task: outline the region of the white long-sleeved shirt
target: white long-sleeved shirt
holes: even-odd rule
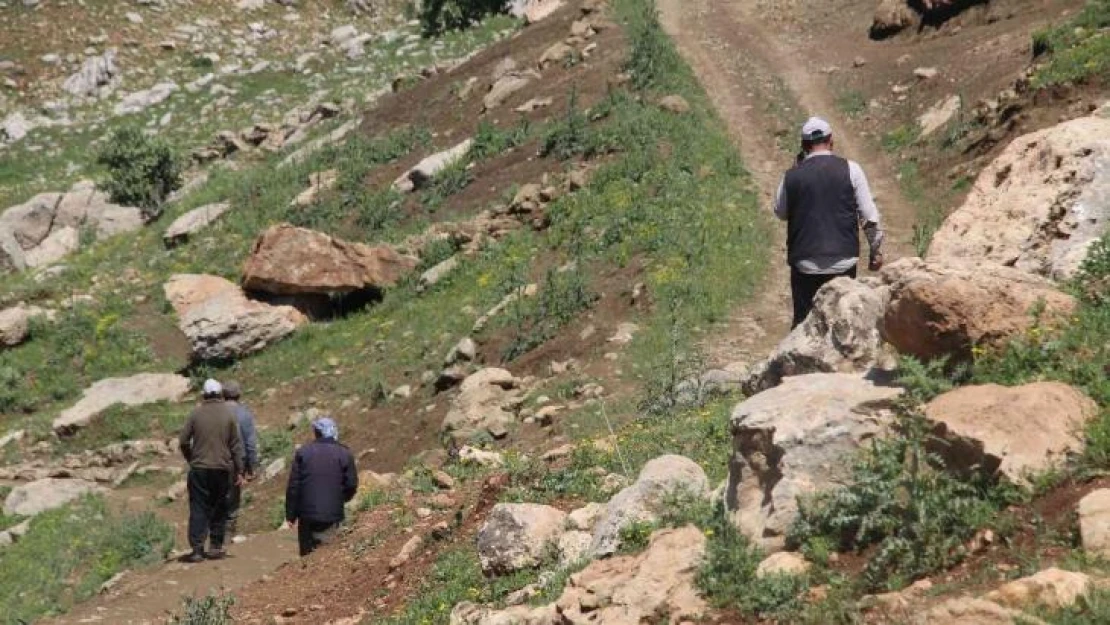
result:
[[[859,221],[863,225],[872,257],[879,252],[884,235],[881,225],[880,214],[872,196],[867,178],[861,166],[854,161],[848,160],[851,183],[855,192]],[[847,258],[829,257],[799,259],[795,267],[804,274],[825,274],[842,273],[849,270],[858,263],[858,257]],[[784,185],[785,179],[779,184],[773,209],[776,216],[781,220],[787,220],[789,216],[788,204]],[[832,154],[827,150],[818,150],[807,154],[805,158]]]

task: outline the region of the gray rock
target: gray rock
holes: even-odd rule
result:
[[[277,458],[266,466],[263,472],[263,481],[268,481],[280,475],[286,468],[286,458]]]
[[[128,94],[114,107],[113,112],[117,115],[123,115],[137,113],[164,101],[180,88],[175,82],[168,81],[159,83],[148,89]]]
[[[541,563],[550,546],[556,543],[564,532],[566,513],[547,505],[520,503],[502,503],[495,506],[478,532],[476,541],[478,554],[483,571],[487,574],[505,574],[535,566]]]
[[[53,312],[34,306],[19,305],[0,311],[0,348],[16,346],[24,341],[29,335],[31,319],[42,316],[53,317]]]
[[[741,402],[733,411],[730,424],[733,440],[733,451],[726,494],[726,504],[740,530],[753,540],[772,550],[782,549],[786,531],[797,515],[797,498],[834,486],[847,477],[851,455],[863,442],[880,434],[894,421],[893,403],[902,393],[901,389],[878,386],[860,374],[816,373],[782,379],[782,384]]]
[[[615,552],[620,545],[620,530],[634,522],[654,521],[666,503],[667,495],[686,494],[696,497],[709,498],[708,479],[703,469],[690,459],[677,455],[664,455],[650,461],[644,466],[635,482],[615,495],[606,506],[593,531],[591,553],[596,557],[609,555]]]
[[[333,29],[328,36],[328,42],[334,46],[341,46],[358,35],[358,30],[353,24],[347,24]]]
[[[7,116],[0,125],[0,142],[10,143],[14,143],[23,139],[34,127],[33,123],[28,120],[21,112],[16,111]]]
[[[445,359],[444,366],[449,367],[452,365],[463,362],[474,362],[477,356],[477,346],[473,339],[469,337],[465,337],[454,346]]]
[[[4,503],[4,511],[5,515],[34,516],[65,505],[87,494],[102,493],[106,490],[93,483],[80,480],[47,478],[18,486],[8,495]]]
[[[23,439],[25,435],[25,431],[21,429],[8,432],[8,433],[0,437],[0,450],[13,442],[17,442]]]
[[[468,139],[447,150],[429,156],[420,161],[417,165],[400,176],[393,184],[393,189],[400,192],[405,193],[424,187],[441,171],[465,158],[468,153],[473,142],[472,139]]]
[[[220,202],[199,207],[190,211],[179,217],[168,227],[163,236],[163,240],[166,247],[173,247],[188,240],[188,238],[202,230],[214,222],[232,208],[229,202]]]
[[[419,286],[421,290],[431,287],[439,282],[458,267],[460,261],[458,256],[452,256],[422,273],[419,279]]]
[[[165,401],[170,402],[179,402],[188,394],[190,382],[188,378],[174,374],[144,373],[125,378],[109,378],[100,380],[84,391],[81,399],[75,404],[61,413],[53,422],[53,430],[60,436],[70,435],[89,424],[97,416],[112,406],[121,405],[135,406]]]
[[[79,249],[80,245],[80,233],[75,227],[67,226],[53,229],[49,235],[34,248],[26,251],[25,260],[27,267],[34,268],[53,264]]]
[[[482,431],[500,432],[515,421],[515,409],[519,407],[523,399],[518,388],[518,382],[508,370],[494,368],[485,368],[471,375],[462,382],[459,394],[452,403],[451,407],[444,419],[441,430],[457,442],[464,442],[470,437]]]
[[[742,390],[750,396],[777,385],[784,377],[812,373],[855,372],[868,370],[881,362],[883,353],[882,323],[890,295],[887,286],[873,287],[854,279],[842,278],[829,282],[819,290],[811,314],[781,342],[767,360],[755,365],[742,382]]]
[[[109,86],[119,73],[115,63],[115,50],[108,50],[104,54],[87,58],[79,71],[67,78],[62,87],[66,92],[79,97],[97,96],[102,87]]]

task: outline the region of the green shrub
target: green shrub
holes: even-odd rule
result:
[[[4,618],[11,622],[31,622],[41,617],[64,612],[73,604],[93,596],[104,582],[123,569],[139,564],[153,562],[165,557],[173,546],[173,528],[149,513],[130,516],[118,516],[110,513],[101,497],[87,497],[75,503],[40,514],[32,522],[29,532],[18,542],[0,551],[0,605],[4,605]]]
[[[521,145],[528,140],[531,135],[532,129],[530,122],[522,116],[517,124],[506,129],[502,129],[487,121],[481,121],[475,135],[466,160],[478,161],[495,156]]]
[[[225,596],[207,595],[201,598],[187,597],[183,598],[183,612],[172,617],[171,623],[179,625],[231,625],[235,622],[231,614],[231,609],[234,604],[234,596]]]
[[[584,276],[578,265],[563,269],[549,269],[537,297],[531,300],[518,299],[511,308],[508,321],[514,328],[514,338],[502,353],[505,360],[512,360],[530,351],[556,335],[558,331],[576,318],[578,314],[592,306],[598,297],[589,289]]]
[[[508,4],[507,0],[426,0],[421,4],[420,21],[425,35],[434,35],[449,30],[455,30],[465,28],[481,20],[487,16],[505,11]]]
[[[108,169],[108,179],[103,186],[115,202],[140,207],[148,219],[156,217],[160,212],[160,207],[172,191],[182,187],[182,161],[167,142],[159,138],[147,136],[139,127],[129,126],[115,131],[97,156],[97,162]]]
[[[439,209],[447,199],[465,189],[475,179],[466,159],[461,159],[438,172],[431,181],[429,187],[422,192],[422,201],[426,209],[433,212]]]
[[[803,553],[825,552],[830,543],[839,549],[861,552],[873,546],[861,579],[868,590],[899,588],[926,574],[950,567],[964,556],[963,544],[995,518],[1007,495],[985,483],[961,481],[945,471],[942,459],[926,450],[927,426],[919,417],[908,417],[903,420],[901,435],[878,440],[855,462],[848,485],[812,497],[801,505],[799,516],[789,530],[787,540],[790,547],[800,547]]]
[[[1047,58],[1045,62],[1036,72],[1033,82],[1036,87],[1048,87],[1061,84],[1084,82],[1092,78],[1103,80],[1110,78],[1110,38],[1106,31],[1110,24],[1110,0],[1089,0],[1083,10],[1064,23],[1035,33],[1033,37],[1034,55]]]

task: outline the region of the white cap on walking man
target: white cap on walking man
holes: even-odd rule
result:
[[[819,117],[811,117],[805,123],[802,128],[802,140],[806,142],[813,143],[828,140],[832,135],[832,130],[830,124],[825,120]]]

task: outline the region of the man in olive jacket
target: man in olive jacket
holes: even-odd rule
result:
[[[286,519],[292,525],[296,525],[301,556],[307,555],[331,538],[344,518],[344,504],[353,498],[358,488],[358,479],[355,461],[349,449],[338,442],[338,427],[330,417],[322,417],[313,422],[315,440],[303,446],[296,451],[289,477],[286,495]]]
[[[189,464],[188,483],[189,506],[188,535],[192,553],[183,559],[189,562],[200,562],[206,558],[217,559],[224,557],[225,526],[227,521],[229,490],[234,482],[242,483],[244,472],[244,448],[236,416],[230,407],[224,402],[220,382],[208,379],[203,386],[202,402],[189,416],[179,438],[181,452]],[[206,538],[210,545],[210,551],[205,551]]]

